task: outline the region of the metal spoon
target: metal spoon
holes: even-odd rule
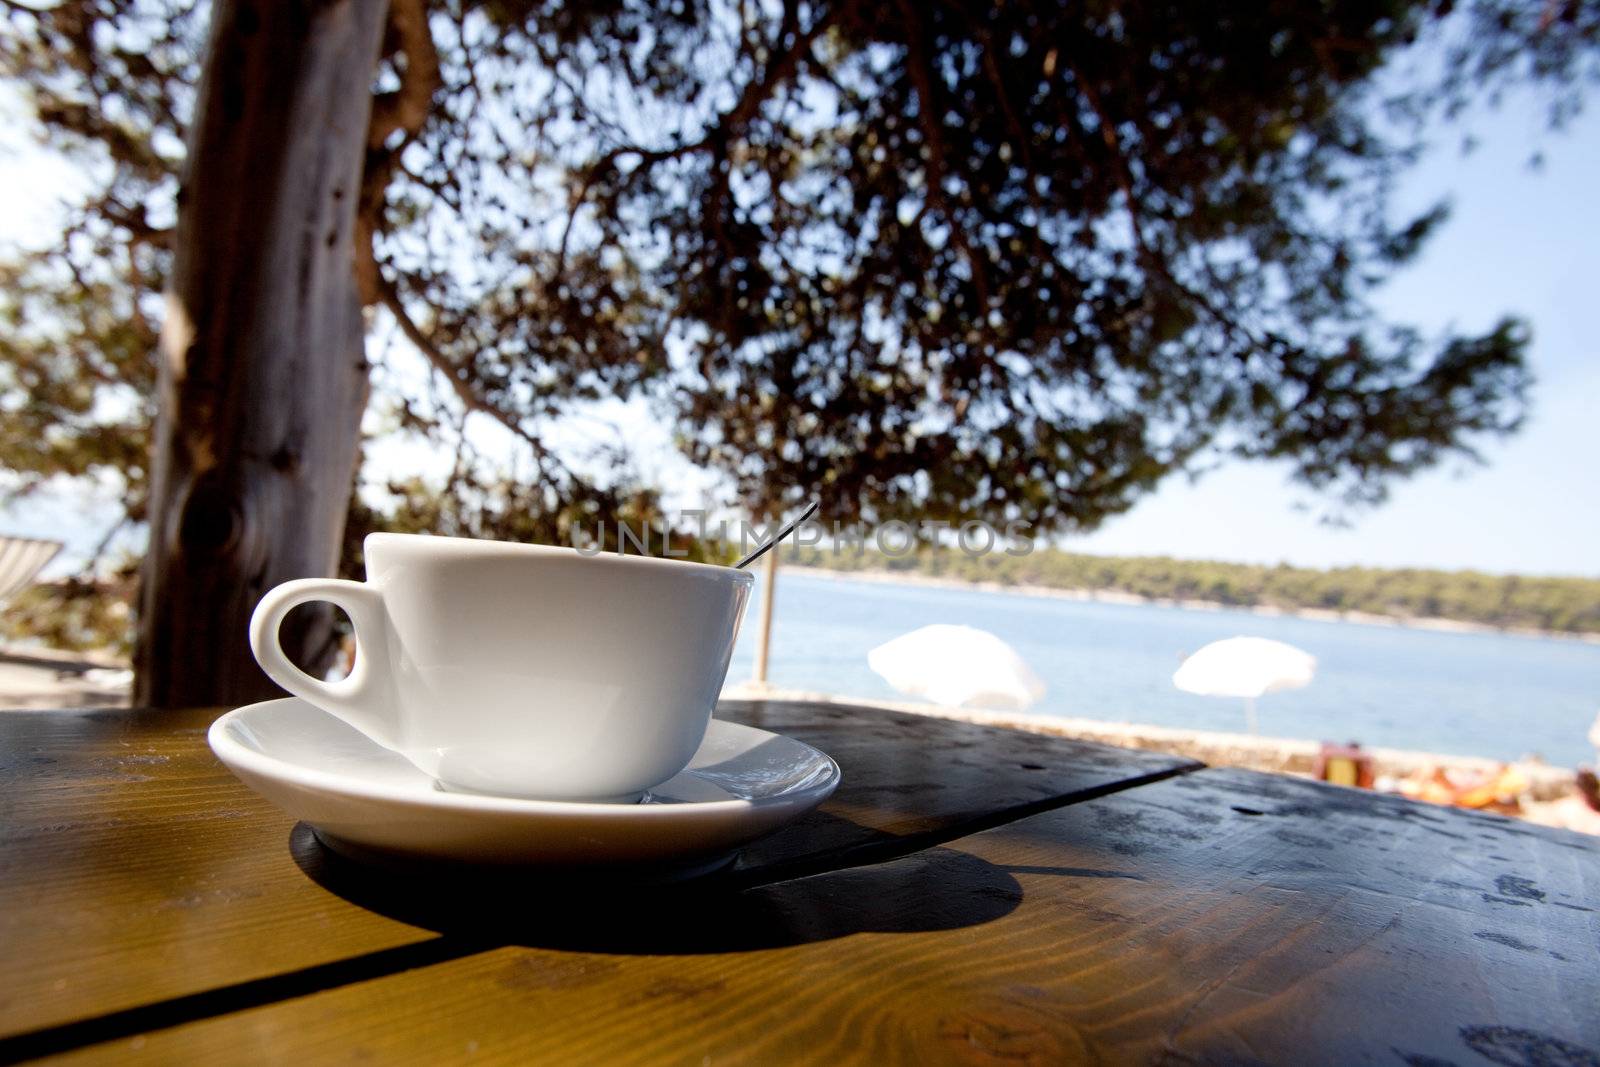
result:
[[[814,499],[802,512],[783,527],[780,531],[736,563],[734,569],[741,569],[768,552],[818,511],[819,504]]]

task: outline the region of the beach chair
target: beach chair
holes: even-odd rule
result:
[[[31,538],[0,535],[0,606],[4,605],[16,594],[31,584],[42,568],[52,560],[63,547],[62,542]]]

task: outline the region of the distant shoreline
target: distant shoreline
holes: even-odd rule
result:
[[[723,689],[722,700],[768,700],[818,702],[843,706],[871,707],[1133,748],[1186,756],[1211,766],[1232,766],[1276,773],[1312,776],[1322,742],[1302,737],[1281,737],[1167,726],[1114,719],[1104,720],[1039,713],[997,711],[936,705],[924,702],[856,697],[831,693],[773,688],[753,682],[731,683]],[[1573,769],[1549,764],[1535,757],[1507,760],[1459,753],[1363,746],[1380,773],[1404,777],[1441,766],[1473,775],[1490,775],[1507,765],[1517,766],[1530,780],[1536,798],[1547,801],[1573,792]]]
[[[1264,617],[1282,617],[1383,626],[1449,633],[1475,633],[1543,638],[1600,645],[1600,634],[1554,631],[1516,627],[1500,627],[1489,624],[1453,619],[1388,615],[1355,611],[1228,604],[1215,601],[1150,597],[1116,590],[1068,589],[1034,585],[1017,585],[937,577],[905,572],[877,570],[840,571],[785,562],[782,571],[833,581],[852,581],[1010,594],[1029,597],[1127,605],[1152,605],[1202,611],[1237,611]]]

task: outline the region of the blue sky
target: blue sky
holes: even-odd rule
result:
[[[1328,528],[1293,505],[1308,498],[1287,482],[1284,469],[1234,463],[1193,484],[1174,478],[1130,512],[1068,546],[1103,554],[1142,554],[1325,566],[1353,564],[1483,569],[1498,572],[1600,575],[1600,106],[1559,134],[1543,130],[1541,111],[1529,100],[1513,100],[1500,110],[1475,116],[1470,127],[1481,140],[1478,149],[1465,157],[1456,149],[1460,130],[1441,131],[1441,145],[1404,180],[1401,203],[1416,209],[1447,195],[1454,213],[1420,258],[1381,292],[1377,306],[1386,317],[1430,330],[1483,331],[1508,312],[1522,315],[1534,326],[1530,360],[1536,376],[1531,417],[1519,436],[1484,447],[1485,466],[1455,463],[1395,485],[1387,505],[1359,516],[1349,528]],[[1545,152],[1545,167],[1531,170],[1527,162],[1535,149]]]
[[[1532,417],[1519,437],[1485,447],[1486,467],[1457,462],[1395,486],[1389,503],[1338,529],[1319,524],[1305,493],[1289,484],[1283,468],[1233,463],[1193,483],[1175,477],[1130,512],[1090,535],[1068,539],[1067,547],[1104,554],[1140,554],[1323,566],[1346,564],[1472,568],[1498,572],[1600,575],[1600,255],[1600,110],[1593,110],[1562,133],[1545,132],[1537,106],[1515,99],[1500,110],[1479,115],[1470,123],[1481,144],[1465,157],[1455,147],[1460,130],[1441,131],[1441,145],[1402,184],[1402,206],[1417,209],[1447,195],[1454,214],[1421,257],[1381,293],[1378,304],[1385,316],[1433,331],[1486,329],[1505,312],[1521,314],[1533,323],[1532,365],[1537,376]],[[48,235],[54,199],[74,184],[71,170],[19,145],[15,101],[0,101],[0,187],[10,209],[0,219],[0,242],[41,240]],[[77,548],[93,543],[103,506],[64,498],[0,512],[0,531],[71,537]],[[622,414],[637,455],[661,457],[667,434],[630,411]],[[701,480],[677,462],[663,461],[655,474],[686,489]],[[410,469],[426,458],[402,447],[383,466]],[[1547,157],[1540,171],[1527,165],[1535,149]]]

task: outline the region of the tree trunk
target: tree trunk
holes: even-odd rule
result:
[[[135,700],[153,706],[236,704],[277,694],[251,657],[245,633],[250,614],[263,591],[289,578],[333,574],[353,482],[367,385],[362,316],[354,279],[353,232],[375,73],[387,0],[215,0],[205,65],[180,193],[174,262],[160,352],[160,410],[153,452],[150,544],[142,578]],[[312,664],[329,648],[331,614],[290,620],[283,647]]]

